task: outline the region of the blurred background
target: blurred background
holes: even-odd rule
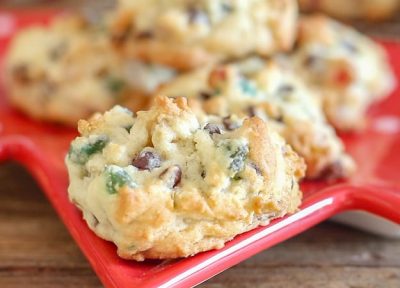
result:
[[[357,29],[370,35],[382,38],[387,38],[387,37],[400,39],[400,0],[299,0],[299,4],[305,12],[321,11],[329,14],[343,21],[354,25]],[[0,0],[0,10],[5,9],[49,8],[68,8],[75,9],[81,5],[94,0],[91,0],[15,0]],[[359,8],[363,3],[373,8],[367,8],[373,11],[379,11],[372,5],[383,5],[386,9],[375,17],[370,17],[370,13],[363,13]],[[344,6],[341,10],[336,7]],[[108,0],[96,0],[99,1],[110,1]]]
[[[63,0],[11,0],[1,0],[0,5],[4,8],[19,8],[30,7],[39,6],[54,7],[67,6],[71,6],[78,5],[78,3],[82,3],[82,1],[72,0],[67,0],[69,1]]]

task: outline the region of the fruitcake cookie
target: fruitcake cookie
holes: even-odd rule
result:
[[[357,130],[363,126],[367,108],[374,102],[388,95],[393,89],[395,85],[395,79],[389,65],[385,51],[380,46],[351,28],[321,15],[301,18],[297,45],[293,56],[293,60],[300,76],[302,76],[309,86],[315,89],[322,98],[324,110],[329,121],[339,130]]]
[[[78,120],[90,116],[93,112],[104,111],[112,107],[117,103],[124,103],[134,110],[142,109],[148,101],[147,94],[152,92],[158,85],[174,76],[175,71],[156,65],[133,61],[125,62],[115,53],[103,28],[91,26],[78,16],[65,16],[57,19],[48,27],[31,27],[21,31],[12,42],[6,61],[5,80],[9,93],[11,102],[25,112],[35,118],[75,125]]]
[[[117,106],[102,115],[98,114],[88,121],[80,120],[79,125],[80,136],[72,142],[70,151],[66,159],[70,179],[69,194],[70,200],[82,210],[84,218],[92,230],[102,238],[114,242],[121,257],[140,261],[150,258],[159,259],[185,257],[207,250],[220,248],[235,236],[258,226],[268,224],[271,219],[296,211],[301,199],[298,182],[303,175],[305,167],[301,158],[263,121],[256,117],[247,119],[233,130],[227,129],[215,122],[201,122],[188,106],[185,98],[157,97],[151,110],[138,112],[134,117],[129,110]]]
[[[216,61],[241,57],[254,53],[265,55],[270,55],[276,51],[289,50],[294,42],[297,23],[297,0],[249,0],[245,1],[205,0],[194,1],[190,0],[138,0],[134,1],[126,0],[118,0],[119,4],[112,21],[111,28],[113,42],[125,55],[154,63],[158,63],[184,70],[191,69]]]
[[[289,67],[282,61],[277,59],[266,61],[259,58],[254,58],[234,64],[203,69],[179,77],[160,89],[160,93],[171,97],[184,96],[190,98],[190,102],[193,107],[199,106],[208,113],[225,117],[226,125],[233,125],[229,116],[234,113],[240,117],[257,116],[269,122],[286,140],[300,156],[304,157],[307,167],[307,178],[339,178],[348,176],[354,171],[354,164],[350,157],[345,153],[343,145],[333,129],[326,121],[317,99],[310,90],[306,88],[302,81],[296,78]]]
[[[125,86],[121,75],[119,59],[112,51],[106,37],[99,33],[91,33],[86,23],[79,17],[68,16],[56,19],[49,27],[31,27],[21,31],[12,42],[6,61],[6,83],[8,87],[11,101],[21,109],[36,118],[74,124],[82,117],[87,117],[96,111],[102,111],[112,107],[125,92]]]
[[[400,4],[400,0],[299,0],[300,9],[305,12],[313,12],[318,11],[326,13],[334,17],[342,19],[358,19],[377,20],[381,20],[389,18],[399,11]]]

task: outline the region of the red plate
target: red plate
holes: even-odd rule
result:
[[[348,150],[354,157],[359,166],[359,170],[353,179],[339,184],[329,185],[323,182],[309,182],[303,184],[304,194],[304,201],[299,212],[284,218],[274,221],[270,225],[256,229],[238,236],[222,249],[207,252],[185,259],[173,261],[151,261],[139,263],[134,261],[126,261],[117,257],[115,245],[99,238],[89,230],[80,213],[68,200],[67,193],[68,178],[63,160],[71,140],[77,135],[75,130],[32,121],[10,107],[6,100],[4,90],[0,88],[0,161],[12,159],[18,161],[28,168],[40,184],[62,220],[106,287],[184,287],[196,285],[247,258],[259,252],[291,237],[344,210],[357,209],[363,210],[379,215],[396,222],[400,224],[400,180],[398,170],[400,162],[400,154],[396,148],[400,147],[400,90],[371,110],[369,128],[361,134],[344,137]],[[15,33],[15,29],[37,22],[45,23],[55,13],[50,11],[32,12],[27,11],[15,13],[0,12],[0,60],[3,55],[10,36]],[[398,79],[400,74],[400,43],[382,42],[389,54]]]

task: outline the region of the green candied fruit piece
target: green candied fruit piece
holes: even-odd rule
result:
[[[110,76],[104,81],[106,81],[105,83],[108,90],[114,94],[119,94],[124,89],[126,84],[125,81],[119,78]]]
[[[245,165],[245,161],[247,157],[248,152],[248,147],[246,146],[240,146],[235,150],[234,150],[230,157],[232,158],[232,161],[229,167],[231,170],[237,173],[243,169]]]
[[[100,136],[99,136],[94,139],[89,138],[88,143],[81,145],[76,145],[72,144],[69,151],[69,158],[74,162],[80,164],[85,164],[93,154],[95,154],[101,152],[107,144],[108,142],[108,137],[104,135]],[[81,147],[76,147],[79,146]]]
[[[242,78],[239,83],[240,86],[242,91],[246,94],[253,96],[256,96],[257,94],[257,89],[255,85],[246,79],[244,78]]]
[[[243,170],[249,151],[248,145],[241,142],[242,141],[238,141],[226,140],[228,141],[224,141],[222,145],[225,149],[231,161],[230,160],[229,168],[232,172],[237,173]]]
[[[125,186],[131,187],[135,187],[135,185],[129,174],[122,168],[114,165],[110,165],[105,168],[106,189],[109,194],[117,194],[119,189]]]

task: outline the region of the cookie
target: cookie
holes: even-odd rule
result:
[[[126,56],[183,70],[193,69],[213,62],[242,57],[246,55],[255,53],[266,56],[270,55],[278,51],[289,50],[294,42],[297,23],[297,2],[293,0],[250,0],[246,1],[204,0],[197,1],[183,0],[164,1],[160,0],[146,0],[128,1],[120,0],[111,22],[111,31],[113,43]]]
[[[319,15],[302,18],[300,22],[298,41],[292,60],[299,74],[317,93],[322,99],[324,109],[328,119],[337,129],[345,131],[360,130],[365,124],[365,115],[370,105],[386,96],[395,88],[395,78],[388,62],[387,56],[383,48],[373,41],[357,32],[353,28],[346,26],[324,16]]]
[[[355,19],[378,20],[383,20],[394,16],[399,10],[400,4],[400,0],[354,0],[350,1],[346,0],[299,0],[300,9],[305,12],[315,12],[317,11],[326,13],[336,18],[345,19]]]
[[[254,58],[228,65],[205,68],[179,77],[160,89],[159,93],[172,97],[183,96],[188,97],[195,111],[202,111],[225,118],[229,122],[229,115],[235,114],[241,117],[248,117],[257,116],[269,122],[271,126],[282,135],[298,154],[304,158],[307,165],[307,178],[337,178],[348,177],[354,170],[354,164],[350,157],[346,154],[342,143],[335,133],[334,129],[327,123],[318,99],[294,73],[286,62],[279,58],[268,60]]]
[[[188,106],[185,98],[157,97],[151,109],[133,114],[128,110],[118,106],[103,114],[98,114],[88,121],[79,121],[80,136],[72,142],[70,151],[66,159],[70,179],[69,198],[80,209],[90,228],[99,236],[116,244],[119,257],[140,261],[147,259],[161,259],[185,257],[204,251],[223,247],[225,243],[237,235],[261,225],[267,225],[271,219],[296,211],[301,199],[298,182],[304,173],[304,162],[265,122],[256,117],[246,120],[233,130],[228,130],[220,125],[220,121],[214,118],[207,122],[202,122]]]
[[[137,60],[127,59],[123,59],[124,62],[123,67],[123,76],[131,90],[148,96],[149,97],[164,83],[166,83],[175,78],[178,73],[175,69],[164,65],[151,63]]]
[[[175,72],[171,69],[157,65],[134,61],[123,61],[113,49],[103,27],[91,26],[78,16],[65,16],[56,19],[47,27],[34,26],[21,31],[12,42],[6,59],[5,80],[11,102],[17,107],[31,116],[38,119],[75,125],[79,119],[89,117],[92,113],[109,109],[118,103],[128,105],[135,111],[145,107],[149,99],[147,95],[161,83],[173,77]]]

